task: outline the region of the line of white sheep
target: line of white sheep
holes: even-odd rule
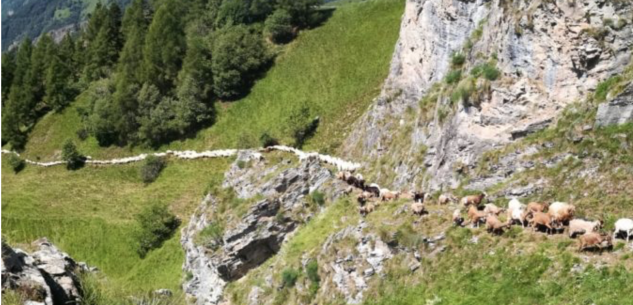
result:
[[[199,152],[191,150],[180,151],[168,150],[164,152],[145,154],[129,157],[106,160],[97,160],[87,157],[86,164],[105,165],[110,165],[127,164],[141,161],[145,159],[150,155],[161,157],[170,155],[176,158],[181,159],[219,158],[224,157],[229,157],[237,155],[240,151],[250,151],[253,158],[262,158],[261,152],[267,152],[275,150],[293,153],[301,160],[310,158],[314,158],[320,161],[334,166],[340,170],[353,171],[359,168],[360,164],[344,160],[339,158],[321,154],[314,152],[306,152],[290,147],[278,145],[259,149],[254,152],[250,150],[227,149],[221,150],[205,151]],[[39,162],[26,159],[25,162],[28,164],[45,167],[49,167],[66,164],[66,161]],[[13,154],[20,156],[17,152],[2,149],[2,154]]]

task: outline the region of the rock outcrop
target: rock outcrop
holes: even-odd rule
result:
[[[600,104],[598,110],[596,117],[596,126],[619,125],[633,122],[633,82],[625,88],[623,92],[619,94],[608,102]]]
[[[186,257],[183,269],[188,275],[183,286],[186,293],[194,299],[196,304],[216,304],[222,301],[222,292],[227,282],[237,280],[278,252],[282,244],[297,227],[312,217],[315,209],[308,209],[306,196],[315,190],[319,190],[333,200],[342,195],[346,187],[342,182],[335,180],[332,172],[321,164],[318,158],[305,158],[296,164],[290,159],[274,164],[268,164],[264,157],[253,158],[255,152],[243,151],[238,154],[238,158],[225,175],[224,188],[235,193],[240,200],[254,200],[243,217],[222,219],[225,228],[220,240],[211,247],[196,242],[196,236],[210,224],[220,221],[217,211],[219,204],[218,199],[211,194],[206,197],[182,233],[181,243],[185,251]]]
[[[80,287],[77,274],[82,268],[89,269],[84,263],[78,264],[73,259],[50,243],[47,239],[43,238],[32,243],[39,249],[30,255],[19,249],[14,249],[2,242],[2,290],[9,289],[18,291],[31,305],[42,304],[48,305],[59,304],[75,304],[80,296]]]
[[[357,123],[342,150],[351,159],[364,162],[367,167],[378,167],[379,163],[393,165],[375,173],[377,182],[391,184],[393,188],[424,188],[432,190],[457,187],[460,183],[462,168],[474,168],[484,152],[510,143],[554,123],[566,105],[582,99],[606,78],[623,71],[630,61],[633,41],[633,24],[614,20],[632,15],[631,2],[595,0],[561,1],[408,0],[389,74],[381,93],[369,110]],[[465,62],[461,68],[464,79],[474,66],[493,61],[500,72],[500,79],[489,82],[479,78],[471,95],[479,100],[475,105],[463,99],[456,101],[432,88],[433,83],[442,82],[451,68],[451,55],[458,52],[464,54]]]

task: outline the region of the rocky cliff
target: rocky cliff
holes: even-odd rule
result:
[[[390,73],[380,96],[354,128],[343,150],[350,159],[363,160],[373,171],[376,180],[407,188],[421,187],[432,190],[460,187],[460,173],[467,169],[473,169],[483,152],[509,144],[531,133],[545,128],[556,122],[566,105],[584,99],[600,82],[617,73],[621,73],[630,60],[633,41],[632,5],[625,1],[583,0],[555,1],[518,1],[408,0],[402,22],[400,36],[393,57]],[[493,65],[501,75],[490,79],[474,77],[476,68]],[[455,71],[461,72],[461,80],[456,84],[448,84],[444,77]],[[488,187],[499,181],[497,177],[475,187]],[[463,57],[463,62],[452,60],[456,53]]]
[[[16,290],[25,299],[26,303],[31,305],[76,304],[80,298],[81,292],[78,277],[78,271],[92,271],[85,263],[77,263],[70,257],[56,248],[45,238],[33,242],[33,246],[38,249],[30,255],[20,249],[14,249],[2,242],[2,290]]]

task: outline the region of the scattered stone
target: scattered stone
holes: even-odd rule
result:
[[[168,289],[158,289],[154,291],[154,294],[159,296],[163,296],[170,297],[173,295],[172,291]]]
[[[372,268],[368,268],[364,270],[363,273],[365,277],[369,277],[375,274],[375,270]]]

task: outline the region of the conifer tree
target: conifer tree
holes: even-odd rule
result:
[[[13,53],[3,53],[1,61],[1,77],[2,81],[1,94],[2,106],[4,106],[9,95],[10,89],[11,88],[15,71],[15,59]]]
[[[185,53],[186,42],[185,41],[183,16],[185,12],[183,6],[176,0],[164,0],[156,12],[149,28],[144,49],[144,66],[145,80],[159,89],[161,93],[166,94],[173,88]]]

